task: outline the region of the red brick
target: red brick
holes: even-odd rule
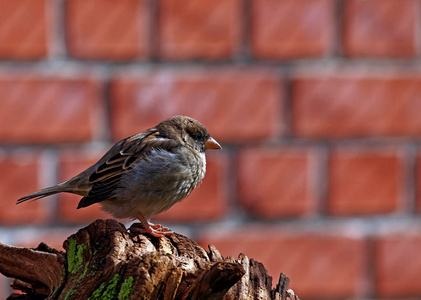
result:
[[[419,1],[415,0],[403,0],[399,1],[391,0],[373,0],[369,1],[359,0],[346,0],[344,8],[344,51],[346,55],[354,57],[364,56],[381,57],[414,57],[416,54],[418,29],[419,9]]]
[[[348,73],[339,75],[328,75],[295,77],[292,86],[293,110],[293,129],[295,134],[302,137],[325,137],[329,138],[348,137],[383,136],[417,136],[421,134],[421,120],[418,113],[421,109],[421,76],[417,75],[402,74],[382,75],[361,75]]]
[[[112,131],[115,139],[119,139],[154,126],[164,119],[178,114],[187,115],[197,119],[205,125],[213,137],[219,141],[237,141],[267,138],[275,136],[281,131],[284,120],[280,119],[282,115],[283,90],[280,79],[273,73],[268,71],[251,69],[239,69],[231,70],[214,68],[216,69],[190,69],[183,71],[163,71],[135,76],[124,76],[116,77],[111,86]]]
[[[273,278],[274,284],[278,280],[280,273],[284,272],[291,280],[290,288],[302,299],[333,299],[360,296],[364,282],[364,271],[366,260],[366,245],[362,239],[339,236],[327,236],[312,234],[287,233],[280,228],[258,226],[229,231],[225,230],[218,232],[214,231],[205,233],[200,243],[205,248],[209,243],[216,246],[223,256],[231,255],[235,257],[241,252],[254,259],[263,263],[268,272]]]
[[[87,59],[96,59],[127,60],[146,56],[148,49],[148,29],[147,14],[149,9],[146,0],[127,0],[123,1],[103,0],[92,0],[88,1],[80,0],[68,0],[66,13],[67,15],[67,38],[70,55],[78,58]]]
[[[421,152],[419,152],[416,159],[416,182],[416,198],[417,196],[416,204],[416,208],[419,213],[421,212]]]
[[[39,178],[40,170],[40,158],[38,154],[31,153],[26,151],[12,153],[0,153],[0,193],[2,201],[2,208],[0,211],[0,223],[8,225],[16,225],[29,223],[32,224],[40,224],[45,222],[48,214],[45,203],[38,201],[16,205],[16,200],[25,195],[33,192],[40,188]]]
[[[77,195],[66,193],[61,193],[58,197],[58,213],[60,222],[73,224],[82,223],[90,223],[97,219],[106,219],[111,217],[111,216],[102,211],[99,205],[95,204],[82,209],[76,209],[79,201],[82,197]],[[60,155],[59,168],[59,180],[63,181],[67,180],[83,171],[98,161],[106,151],[106,149],[102,152],[104,153],[83,151],[65,151]]]
[[[254,0],[252,3],[252,22],[251,35],[253,55],[258,58],[275,59],[290,59],[308,57],[322,56],[328,53],[331,47],[332,41],[331,42],[333,23],[333,2],[329,0],[285,0],[281,1],[273,0]]]
[[[315,158],[309,149],[292,149],[261,147],[257,147],[242,150],[239,155],[238,168],[238,175],[240,202],[249,212],[260,217],[267,218],[273,218],[305,215],[313,212],[315,205],[315,195],[314,184],[315,176],[314,172]]]
[[[92,81],[87,79],[68,79],[25,77],[9,77],[0,75],[0,142],[5,143],[31,143],[38,144],[45,143],[78,142],[90,141],[98,129],[100,114],[98,86]]]
[[[328,206],[329,212],[336,215],[340,215],[392,213],[398,209],[398,205],[403,202],[403,187],[404,165],[403,158],[397,150],[389,149],[349,149],[342,148],[334,150],[331,155],[329,163],[329,202]]]
[[[23,60],[29,60],[42,58],[47,56],[48,49],[47,48],[47,28],[50,24],[49,15],[49,9],[46,0],[23,0],[21,1],[0,1],[0,18],[1,22],[0,33],[0,58]]]
[[[210,60],[231,58],[236,52],[239,46],[241,25],[241,0],[221,0],[217,1],[207,0],[198,1],[192,0],[161,0],[159,3],[160,12],[159,27],[159,50],[162,58],[179,60],[188,59],[206,59]]]
[[[418,283],[421,276],[421,258],[419,254],[421,246],[421,235],[417,234],[412,235],[403,233],[402,234],[382,237],[377,240],[375,248],[375,254],[376,290],[379,296],[386,297],[418,297],[421,293],[421,285]]]
[[[192,193],[186,199],[170,208],[168,211],[161,214],[153,219],[162,222],[160,221],[180,222],[192,222],[197,221],[201,222],[206,221],[216,220],[224,216],[226,212],[228,199],[227,191],[228,171],[228,161],[225,153],[208,153],[212,151],[208,151],[206,155],[207,157],[207,171],[204,179],[199,187],[192,191]]]

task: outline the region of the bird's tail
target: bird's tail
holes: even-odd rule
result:
[[[70,186],[66,184],[68,182],[63,182],[51,187],[45,188],[28,195],[24,196],[17,200],[17,204],[27,201],[32,199],[33,201],[52,195],[62,192],[74,193],[78,194],[74,187]]]

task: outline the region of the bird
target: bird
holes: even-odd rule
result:
[[[30,200],[37,200],[44,197],[63,192],[76,194],[83,197],[78,204],[77,209],[83,208],[96,203],[100,204],[103,210],[118,219],[137,219],[141,223],[134,223],[129,231],[139,233],[148,233],[159,238],[173,233],[169,228],[149,222],[150,218],[167,210],[176,203],[187,197],[194,188],[200,184],[205,175],[206,169],[205,151],[209,149],[222,149],[221,145],[211,137],[207,129],[198,121],[190,117],[180,115],[172,117],[161,122],[156,126],[122,140],[113,145],[98,162],[72,178],[56,185],[36,191],[17,200],[17,204]]]

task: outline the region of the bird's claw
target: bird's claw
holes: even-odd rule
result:
[[[129,230],[133,233],[148,233],[152,235],[153,236],[160,238],[164,236],[168,236],[173,234],[173,232],[168,228],[158,224],[149,224],[146,226],[142,225],[144,224],[139,223],[140,226],[133,226],[134,224],[132,226]]]

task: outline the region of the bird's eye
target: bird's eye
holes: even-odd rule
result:
[[[193,138],[196,140],[198,140],[202,139],[202,133],[201,132],[197,132],[193,134]]]
[[[191,132],[189,133],[191,137],[195,140],[199,140],[202,139],[203,136],[201,132],[197,131],[195,132]]]

